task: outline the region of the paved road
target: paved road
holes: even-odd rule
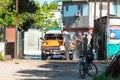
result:
[[[14,60],[10,61],[0,61],[0,80],[81,80],[78,74],[77,65],[77,61],[73,61],[59,60],[49,60],[45,61],[37,60]],[[96,63],[98,67],[99,72],[105,70],[106,66],[106,64],[98,63]],[[87,77],[87,78],[82,80],[92,80],[92,78],[88,76]]]

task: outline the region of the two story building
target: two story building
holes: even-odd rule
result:
[[[60,0],[56,0],[59,4],[60,2],[60,6],[58,3],[59,9],[61,9],[62,17],[62,19],[64,27],[65,30],[72,31],[81,30],[83,32],[88,32],[88,31],[93,29],[94,27],[94,20],[103,16],[107,16],[108,14],[108,8],[110,8],[110,10],[109,14],[114,15],[120,16],[119,12],[120,10],[119,11],[120,5],[120,0]],[[110,5],[108,7],[108,1],[109,1]],[[61,4],[62,2],[62,6]]]

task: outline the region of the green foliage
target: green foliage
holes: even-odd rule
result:
[[[49,21],[49,18],[51,18],[55,16],[51,13],[49,12],[52,10],[57,9],[57,7],[55,6],[57,6],[55,2],[51,3],[49,4],[51,5],[40,6],[40,4],[37,0],[36,2],[33,0],[17,0],[19,1],[18,6],[19,4],[18,9],[18,28],[25,30],[27,30],[28,26],[34,26],[38,28],[51,27],[55,26],[53,24],[54,22],[53,21]],[[15,8],[16,0],[3,0],[1,1],[0,2],[0,6],[1,4],[0,9],[0,29],[3,26],[11,26],[15,27],[16,23],[16,10]],[[47,24],[50,24],[46,26],[45,21],[48,21]]]
[[[12,11],[11,12],[9,8],[12,2],[12,0],[3,0],[1,1],[0,2],[0,6],[1,4],[0,9],[0,28],[7,23],[11,21],[12,22],[14,21],[14,19],[8,16],[12,16],[13,17],[15,15],[10,15],[15,13]],[[8,25],[11,23],[7,24]],[[12,23],[12,24],[13,24],[14,23]],[[11,24],[11,26],[12,26],[12,25]]]
[[[49,18],[53,18],[54,16],[54,14],[49,12],[58,8],[56,7],[51,7],[51,6],[55,6],[55,2],[54,1],[54,5],[52,4],[53,2],[52,3],[48,5],[48,3],[46,2],[44,2],[43,6],[41,6],[39,10],[37,10],[34,17],[34,21],[35,21],[32,25],[37,27],[40,28],[48,28],[55,27],[55,22]],[[57,6],[57,5],[56,4],[56,6]]]
[[[1,51],[0,53],[0,60],[4,61],[4,58]]]
[[[0,3],[0,12],[3,11],[3,10],[8,8],[12,2],[12,0],[1,0]]]
[[[56,10],[57,8],[57,3],[53,1],[54,2],[51,2],[49,6],[51,8],[49,9]]]
[[[113,78],[111,75],[107,77],[107,75],[106,77],[104,73],[102,73],[98,75],[93,78],[93,80],[120,80],[120,78]]]
[[[3,39],[3,34],[1,32],[0,37],[0,43]]]

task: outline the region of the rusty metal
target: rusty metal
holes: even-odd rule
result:
[[[16,0],[16,28],[18,24],[18,0]]]

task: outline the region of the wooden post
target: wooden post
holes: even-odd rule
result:
[[[96,18],[96,0],[94,0],[94,21]]]
[[[16,0],[16,34],[15,47],[15,52],[14,57],[17,59],[18,58],[17,53],[17,34],[18,22],[18,0]]]

